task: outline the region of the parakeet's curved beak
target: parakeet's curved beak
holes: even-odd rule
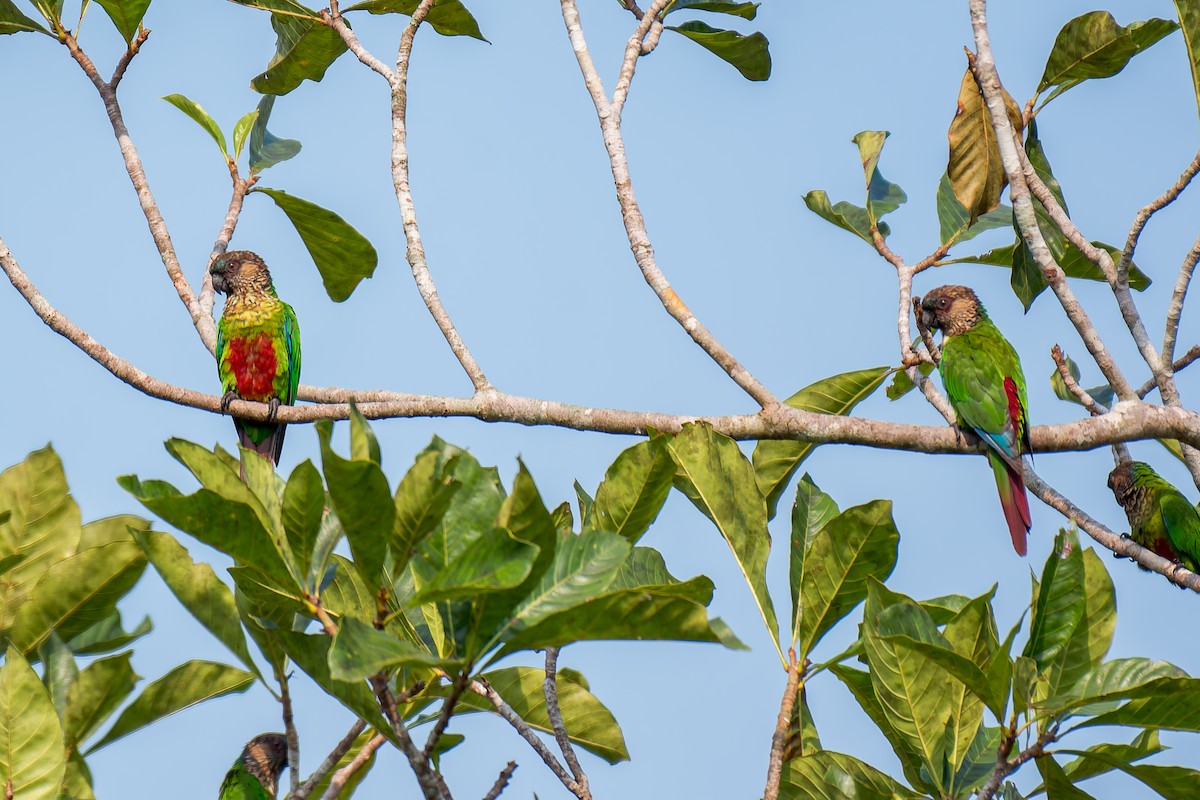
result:
[[[921,322],[924,327],[929,330],[937,330],[937,325],[936,316],[932,308],[932,304],[924,299],[921,306]]]
[[[226,265],[224,259],[218,259],[210,269],[214,290],[221,293],[228,293],[228,285],[225,273]]]

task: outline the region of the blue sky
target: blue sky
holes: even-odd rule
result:
[[[751,83],[692,43],[671,34],[639,68],[623,119],[634,184],[661,267],[685,301],[741,361],[780,396],[833,373],[897,362],[894,271],[865,244],[806,211],[801,196],[811,188],[861,203],[862,175],[850,137],[864,128],[892,131],[879,166],[911,199],[890,218],[892,247],[914,263],[938,245],[934,193],[946,161],[946,138],[971,36],[965,2],[816,4],[766,0],[756,21],[739,27],[767,33],[775,66],[770,82]],[[409,110],[413,192],[432,273],[461,334],[495,385],[509,392],[585,404],[702,415],[753,411],[753,404],[670,320],[643,281],[628,251],[593,110],[554,4],[474,1],[469,4],[491,44],[421,32],[414,53]],[[154,252],[96,93],[63,49],[44,36],[1,37],[0,234],[48,299],[112,350],[165,381],[217,392],[216,374]],[[250,197],[232,245],[261,252],[302,323],[305,383],[461,395],[471,388],[414,291],[390,179],[387,93],[380,78],[344,56],[319,84],[307,83],[277,103],[271,130],[304,143],[300,157],[267,171],[263,181],[341,213],[379,248],[380,268],[346,303],[332,304],[290,224],[265,196]],[[708,574],[718,587],[713,607],[753,649],[748,653],[684,644],[588,644],[566,647],[559,663],[582,670],[623,727],[633,762],[610,768],[585,755],[596,797],[758,797],[784,677],[736,567],[714,527],[676,494],[644,542],[662,550],[674,575]],[[233,446],[230,420],[152,400],[121,384],[41,324],[14,291],[0,289],[0,331],[8,380],[0,397],[0,466],[53,441],[86,519],[139,510],[113,479],[127,472],[189,485],[186,473],[161,447],[172,436]],[[275,47],[267,15],[226,2],[154,3],[146,22],[154,32],[121,86],[126,118],[188,275],[198,281],[228,202],[228,175],[211,140],[160,96],[180,92],[204,105],[226,130],[259,99],[248,87]],[[805,468],[842,506],[891,497],[903,540],[891,588],[922,598],[951,593],[978,595],[996,582],[999,625],[1007,629],[1028,603],[1030,568],[1039,569],[1062,518],[1035,501],[1029,560],[1013,555],[984,460],[829,446],[818,449]],[[1077,224],[1092,239],[1122,243],[1135,210],[1171,185],[1197,149],[1197,111],[1181,36],[1175,34],[1140,56],[1120,76],[1069,91],[1039,117],[1039,131]],[[212,797],[227,764],[250,735],[280,726],[277,708],[264,690],[207,704],[118,743],[94,758],[97,795]],[[572,498],[575,478],[591,490],[630,438],[458,420],[391,420],[376,425],[393,482],[433,434],[465,447],[510,478],[521,455],[550,505]],[[955,265],[919,275],[916,292],[954,281],[972,284],[1024,359],[1034,423],[1069,421],[1081,412],[1051,395],[1049,347],[1057,342],[1082,362],[1086,386],[1099,376],[1049,293],[1023,315],[1003,269]],[[1112,656],[1147,655],[1200,672],[1200,654],[1175,622],[1194,599],[1130,564],[1106,559],[1117,587],[1119,618]],[[568,796],[528,749],[500,720],[478,715],[453,722],[469,741],[443,761],[457,797],[482,796],[509,757],[521,764],[506,797]],[[1064,1],[992,4],[992,39],[1003,82],[1020,103],[1031,96],[1058,28],[1092,4]],[[150,612],[157,631],[139,644],[134,665],[149,680],[187,658],[227,658],[149,572],[124,609],[129,620]],[[1181,261],[1193,241],[1200,198],[1188,194],[1150,223],[1136,261],[1156,282],[1138,299],[1155,339]],[[836,681],[824,675],[807,692],[824,743],[899,774],[889,749]],[[1126,524],[1104,483],[1112,458],[1100,452],[1039,456],[1038,473],[1115,530]],[[632,19],[610,0],[583,0],[580,9],[595,59],[610,91]],[[346,712],[314,691],[301,690],[297,704],[306,773],[350,725]],[[1074,287],[1135,382],[1147,377],[1105,286],[1079,283]],[[122,47],[98,8],[90,10],[82,43],[106,75]],[[859,407],[862,415],[938,425],[937,414],[916,395],[891,404],[880,395]],[[355,27],[368,49],[390,62],[405,18],[359,17]],[[769,577],[781,615],[786,603],[786,515],[780,515]],[[413,782],[397,754],[386,752],[368,797]],[[1110,2],[1119,23],[1175,14],[1170,2]],[[1183,469],[1152,442],[1132,449],[1195,497]],[[290,431],[281,470],[318,455],[312,430]],[[1200,764],[1195,737],[1166,735],[1169,763]],[[961,256],[1008,243],[1010,233],[998,230],[955,250]],[[854,636],[854,624],[843,624],[818,652],[831,655]],[[1200,328],[1185,314],[1179,351],[1198,341]],[[1186,372],[1181,381],[1186,403],[1200,388]]]

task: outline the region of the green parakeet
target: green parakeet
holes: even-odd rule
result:
[[[230,251],[217,259],[210,269],[215,290],[228,294],[218,328],[216,356],[223,394],[223,411],[234,398],[270,403],[272,418],[281,404],[292,405],[296,399],[301,363],[301,350],[297,318],[291,306],[279,299],[266,265],[258,255],[249,251]],[[244,421],[234,418],[240,445],[278,464],[286,425]]]
[[[1129,538],[1169,560],[1179,562],[1193,572],[1200,571],[1200,515],[1182,493],[1143,462],[1125,461],[1112,470],[1108,478],[1108,484],[1118,502],[1124,509],[1131,529]]]
[[[964,286],[948,285],[929,291],[921,301],[921,322],[931,330],[940,330],[943,334],[939,369],[947,396],[956,413],[958,425],[977,434],[985,442],[1014,549],[1023,557],[1027,551],[1027,534],[1031,526],[1031,517],[1022,472],[1022,454],[1030,451],[1026,385],[1018,355],[991,320],[972,289]]]
[[[248,742],[227,773],[220,787],[219,800],[273,800],[277,795],[280,774],[287,765],[288,758],[286,737],[280,733],[264,733],[256,736]]]

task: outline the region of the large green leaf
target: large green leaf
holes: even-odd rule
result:
[[[393,557],[395,562],[394,572],[400,572],[407,563],[415,550],[440,524],[461,484],[453,476],[454,464],[447,462],[441,453],[427,449],[419,454],[413,466],[404,476],[397,487],[394,498],[396,512],[392,540]]]
[[[272,14],[271,22],[277,36],[276,53],[266,70],[251,80],[251,88],[261,94],[278,96],[291,92],[305,80],[320,81],[331,64],[347,50],[347,46],[337,32],[317,19],[305,19],[283,14]]]
[[[761,3],[757,2],[746,2],[742,0],[673,0],[662,13],[663,17],[680,10],[695,10],[726,14],[749,20],[753,20]]]
[[[193,562],[185,547],[168,534],[149,531],[137,535],[137,541],[169,589],[194,618],[235,655],[241,663],[262,679],[249,651],[232,591],[217,577],[210,564]]]
[[[8,512],[8,518],[0,523],[0,560],[7,564],[0,586],[0,631],[11,628],[15,616],[39,579],[51,565],[75,554],[81,539],[81,515],[78,507],[69,494],[61,462],[51,446],[28,454],[24,461],[0,473],[0,508]]]
[[[590,512],[583,518],[583,527],[611,531],[624,537],[632,544],[637,542],[656,518],[670,491],[675,470],[673,461],[660,442],[648,439],[623,451],[606,471],[604,479],[598,487]]]
[[[324,560],[318,553],[318,558],[313,558],[325,516],[326,504],[325,488],[319,472],[310,460],[306,459],[295,467],[286,483],[281,500],[280,514],[292,555],[300,569],[306,572],[306,588],[314,593],[317,589],[324,572]]]
[[[351,682],[364,680],[386,668],[399,666],[408,667],[449,667],[453,662],[438,658],[423,650],[375,628],[371,625],[353,618],[343,618],[328,654],[329,674],[333,680]]]
[[[1185,731],[1200,732],[1200,679],[1190,678],[1160,678],[1125,691],[1109,695],[1108,699],[1127,697],[1134,698],[1118,708],[1081,723],[1079,727],[1106,725],[1124,725],[1134,727],[1171,729]]]
[[[1091,548],[1082,553],[1082,573],[1080,585],[1084,598],[1081,618],[1057,654],[1047,661],[1044,656],[1037,661],[1048,682],[1048,691],[1052,694],[1070,690],[1100,665],[1111,644],[1116,624],[1116,602],[1113,584],[1101,560]]]
[[[821,526],[806,550],[801,571],[799,601],[794,629],[800,658],[805,659],[822,636],[866,598],[868,577],[884,580],[892,572],[897,558],[899,535],[892,517],[892,503],[885,500],[876,500],[869,503],[847,509]],[[794,540],[800,539],[794,530]]]
[[[322,455],[322,464],[330,497],[351,548],[356,566],[365,581],[373,588],[383,585],[383,572],[388,544],[394,525],[395,507],[387,479],[379,465],[371,460],[345,459],[333,451],[331,445],[332,423],[324,420],[316,426]]]
[[[860,237],[869,244],[874,245],[871,229],[871,221],[867,209],[842,200],[832,205],[826,192],[818,189],[810,191],[804,195],[804,201],[809,210],[831,223]],[[885,222],[879,222],[877,226],[881,236],[886,239],[890,233],[890,229]]]
[[[1067,711],[1080,715],[1095,715],[1111,710],[1119,705],[1120,699],[1103,699],[1124,697],[1131,690],[1160,678],[1173,677],[1186,677],[1186,673],[1178,667],[1165,661],[1157,661],[1140,657],[1110,660],[1093,668],[1064,692],[1051,697],[1039,704],[1040,708],[1051,713],[1061,713]]]
[[[581,676],[568,669],[560,669],[558,673],[557,694],[565,727],[571,742],[612,764],[630,760],[620,728],[612,714],[588,689]],[[481,676],[514,711],[534,729],[547,733],[553,732],[546,709],[543,686],[545,678],[544,669],[517,666],[486,672]],[[460,710],[493,710],[490,701],[466,692],[459,702]]]
[[[273,95],[263,96],[256,108],[256,116],[249,132],[249,165],[252,176],[263,170],[294,157],[300,152],[302,145],[297,139],[281,139],[273,134],[266,128],[275,100]]]
[[[976,688],[961,682],[950,685],[950,713],[946,730],[946,749],[948,764],[955,774],[951,784],[952,791],[962,789],[980,778],[980,770],[974,767],[981,756],[986,759],[995,753],[998,742],[981,753],[980,734],[990,739],[990,735],[983,731],[983,707],[989,695],[978,690],[988,684]],[[987,666],[999,644],[990,602],[995,592],[994,586],[988,593],[973,600],[944,627],[943,634],[952,651],[972,664]],[[1003,719],[1003,699],[991,698],[990,706],[998,719]]]
[[[1112,768],[1108,765],[1107,758],[1103,761],[1091,757],[1098,753],[1128,765],[1166,750],[1160,743],[1158,730],[1144,730],[1129,744],[1104,743],[1092,746],[1079,753],[1076,759],[1064,765],[1064,771],[1071,780],[1076,783],[1091,777],[1109,772]]]
[[[134,38],[150,4],[151,0],[95,0],[102,7],[126,42],[130,41]]]
[[[677,32],[700,45],[736,68],[746,79],[754,81],[765,81],[771,76],[771,62],[768,39],[760,32],[744,35],[735,31],[715,28],[699,21],[689,21],[677,26],[664,26],[668,29]]]
[[[49,34],[46,29],[34,20],[22,13],[11,0],[0,0],[0,35],[11,34],[25,31]]]
[[[511,626],[515,631],[527,628],[554,614],[590,601],[606,589],[631,552],[631,544],[619,535],[605,531],[586,531],[580,535],[569,534],[558,543],[551,565],[531,591],[514,609]]]
[[[238,4],[259,9],[306,19],[318,20],[319,16],[316,12],[293,0],[231,0]]]
[[[361,281],[372,276],[378,263],[377,251],[364,236],[337,214],[308,201],[291,195],[281,190],[257,187],[253,191],[269,195],[289,218],[317,267],[328,295],[334,302],[342,302],[350,296]]]
[[[181,94],[171,94],[162,98],[183,112],[205,130],[216,143],[222,154],[226,159],[228,158],[227,145],[224,135],[219,126],[201,105]]]
[[[952,678],[930,659],[898,643],[897,639],[911,639],[950,649],[928,613],[909,598],[889,591],[876,580],[868,579],[868,592],[863,621],[864,644],[875,693],[892,728],[909,743],[923,763],[935,788],[942,792],[946,787],[945,765],[948,759],[946,729],[951,711]]]
[[[1071,20],[1059,31],[1037,88],[1039,94],[1052,86],[1058,87],[1047,101],[1086,80],[1111,77],[1122,71],[1132,57],[1154,44],[1179,27],[1174,21],[1155,18],[1120,26],[1108,11],[1092,11]]]
[[[505,529],[493,528],[473,541],[441,570],[426,582],[414,600],[417,604],[450,599],[467,598],[485,593],[509,590],[520,585],[530,574],[539,554],[538,547],[513,536]]]
[[[95,733],[131,693],[139,680],[130,663],[132,652],[127,651],[111,657],[96,660],[81,671],[68,693],[65,713],[62,717],[63,733],[69,745],[75,747]]]
[[[1002,203],[993,210],[978,216],[973,221],[965,206],[956,197],[948,174],[944,174],[939,183],[936,195],[936,205],[939,222],[941,244],[953,243],[958,244],[969,240],[986,230],[1006,227],[1011,223],[1012,208]]]
[[[786,404],[797,409],[827,414],[846,415],[878,388],[890,373],[889,367],[877,367],[843,373],[820,380],[801,389],[786,400]],[[779,500],[799,465],[810,455],[817,445],[813,443],[782,440],[764,440],[757,443],[752,458],[756,482],[759,490],[766,499],[769,517],[774,517]]]
[[[1200,108],[1200,0],[1175,0],[1174,4],[1179,17],[1179,22],[1183,32],[1193,84],[1198,105]]]
[[[1052,756],[1047,756],[1035,759],[1035,763],[1043,779],[1048,800],[1093,800],[1092,796],[1080,789],[1067,777],[1062,768]]]
[[[947,172],[955,196],[967,212],[970,223],[998,207],[1002,190],[1007,183],[991,118],[972,71],[968,68],[964,74],[958,95],[957,110],[948,132],[950,150]],[[1023,128],[1020,110],[1007,91],[1001,91],[1011,123],[1018,132]]]
[[[1110,749],[1090,748],[1084,751],[1061,749],[1058,753],[1077,756],[1081,762],[1089,764],[1089,770],[1118,770],[1140,781],[1162,798],[1169,800],[1190,800],[1195,797],[1196,788],[1200,783],[1200,771],[1178,766],[1140,765],[1129,764],[1127,752],[1114,752]],[[1077,783],[1081,778],[1067,774],[1072,781]],[[1144,757],[1150,753],[1135,753],[1135,757]]]
[[[38,581],[33,592],[17,612],[12,628],[8,633],[11,643],[26,652],[33,650],[53,631],[67,641],[106,619],[114,612],[117,602],[123,598],[140,578],[146,566],[146,556],[127,533],[124,540],[83,550],[51,566]]]
[[[922,766],[922,759],[913,742],[893,727],[873,687],[872,677],[869,672],[849,667],[843,664],[833,664],[829,670],[849,689],[856,703],[868,716],[888,741],[900,762],[905,775],[913,786],[932,792],[933,788],[927,779],[927,774]]]
[[[438,33],[445,36],[456,36],[461,35],[485,41],[477,22],[460,0],[437,0],[424,20]],[[372,14],[400,13],[410,15],[416,10],[420,0],[366,0],[343,9],[343,13],[352,11],[365,10]]]
[[[779,797],[783,800],[914,800],[920,795],[871,766],[848,755],[822,750],[792,760],[785,765],[781,779]]]
[[[1075,246],[1067,242],[1066,248],[1058,262],[1059,266],[1068,277],[1097,281],[1106,281],[1102,271]],[[1013,265],[1015,245],[1006,245],[975,256],[970,256],[946,260],[944,264],[961,263],[977,263],[1003,267],[1011,269]],[[1129,284],[1132,289],[1143,292],[1153,281],[1133,263],[1129,275]],[[1116,260],[1120,260],[1121,250],[1113,246],[1099,241],[1092,241],[1092,245],[1105,250]]]
[[[1047,669],[1071,640],[1085,613],[1084,566],[1077,535],[1061,530],[1055,539],[1049,556],[1044,566],[1040,581],[1034,580],[1030,636],[1023,651],[1024,656],[1034,659],[1040,669]]]
[[[0,786],[11,785],[12,797],[22,800],[55,800],[66,769],[66,753],[63,741],[63,732],[51,698],[36,674],[17,649],[9,647],[0,671]]]
[[[825,524],[840,512],[835,500],[817,487],[806,472],[798,482],[791,517],[791,534],[789,566],[789,584],[792,606],[792,640],[796,640],[800,614],[800,590],[804,572],[806,556],[817,534]]]
[[[235,693],[243,693],[255,682],[255,676],[248,672],[225,664],[200,660],[192,660],[179,665],[157,680],[147,685],[138,696],[121,714],[102,739],[88,749],[89,754],[123,737],[170,715],[202,702]]]
[[[608,594],[627,589],[639,589],[659,594],[673,594],[704,606],[711,602],[714,587],[710,579],[701,575],[685,582],[678,580],[668,572],[662,554],[650,547],[634,547],[617,571],[607,589]]]
[[[778,638],[778,625],[765,577],[765,572],[771,541],[767,525],[767,507],[755,481],[755,470],[734,441],[716,432],[706,424],[686,424],[680,433],[666,440],[665,444],[678,468],[675,484],[716,526],[733,552],[744,577],[749,585],[772,641]]]
[[[120,612],[115,610],[111,615],[68,641],[68,645],[76,655],[94,655],[111,652],[121,649],[150,632],[153,626],[149,616],[144,616],[140,623],[130,632],[126,632],[123,628]]]

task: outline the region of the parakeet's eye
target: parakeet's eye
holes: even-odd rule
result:
[[[936,304],[937,308],[943,310],[949,307],[949,298],[942,297],[937,299]]]

